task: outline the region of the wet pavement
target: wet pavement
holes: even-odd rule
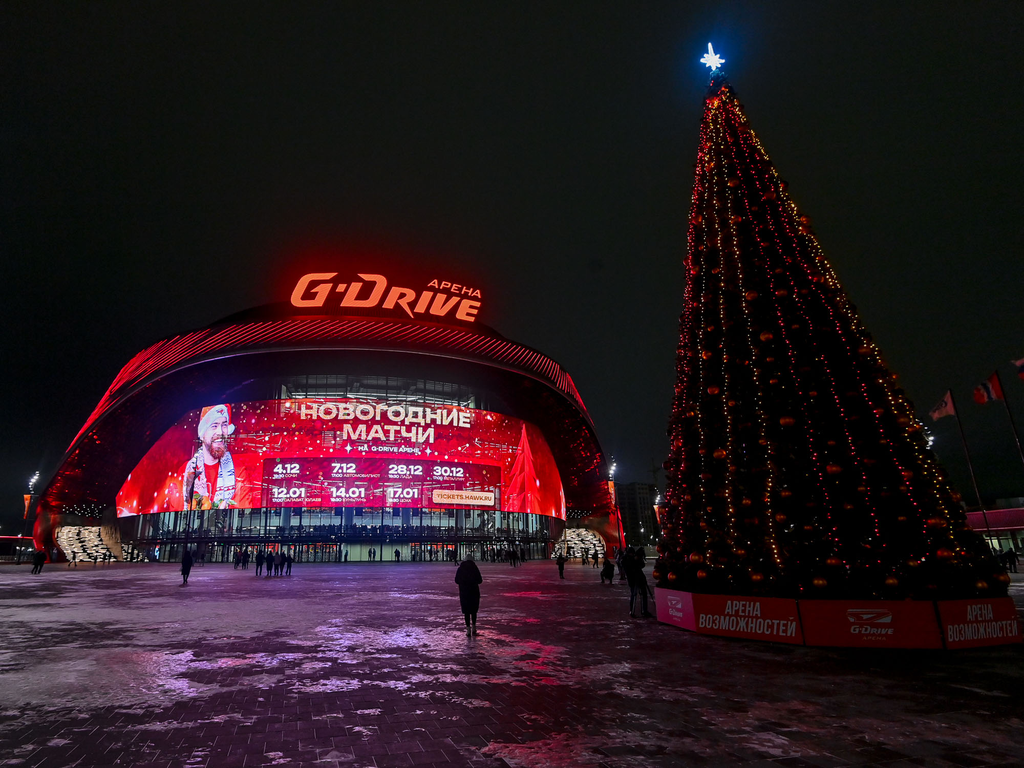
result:
[[[539,561],[517,569],[484,563],[479,636],[466,637],[450,564],[296,565],[291,577],[267,579],[224,565],[197,567],[184,588],[174,565],[47,566],[40,576],[29,575],[29,566],[0,566],[0,765],[41,766],[514,766],[961,766],[1024,765],[1024,650],[1019,646],[956,652],[827,650],[701,637],[652,620],[628,619],[625,584],[601,585],[597,570],[570,563],[561,582],[554,564]],[[1024,581],[1011,587],[1021,608]]]

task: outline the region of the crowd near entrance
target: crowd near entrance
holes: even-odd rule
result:
[[[409,509],[393,510],[384,508],[333,511],[304,509],[202,510],[143,515],[118,519],[122,539],[147,553],[147,559],[167,562],[179,560],[186,547],[205,562],[229,563],[245,552],[288,552],[296,562],[316,563],[379,562],[459,562],[470,554],[481,560],[522,561],[550,557],[564,530],[564,521],[544,515],[473,509]]]

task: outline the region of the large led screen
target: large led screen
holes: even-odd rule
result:
[[[155,443],[124,482],[117,496],[118,516],[201,509],[297,507],[330,508],[360,507],[471,508],[542,514],[565,519],[565,503],[560,478],[551,452],[539,428],[518,419],[491,412],[454,406],[350,398],[346,399],[299,399],[216,404],[188,413]]]

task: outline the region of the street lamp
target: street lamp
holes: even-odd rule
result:
[[[34,497],[34,489],[40,477],[40,472],[36,471],[28,482],[28,489],[29,493],[26,502],[24,514],[23,518],[24,522],[21,537],[23,538],[27,535],[28,521],[28,512],[32,504]],[[19,547],[16,556],[16,564],[20,564],[21,558],[21,548]]]

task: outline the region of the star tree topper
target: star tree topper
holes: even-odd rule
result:
[[[714,52],[711,42],[708,45],[708,53],[703,56],[700,61],[707,66],[709,66],[713,72],[724,63],[724,59]]]

